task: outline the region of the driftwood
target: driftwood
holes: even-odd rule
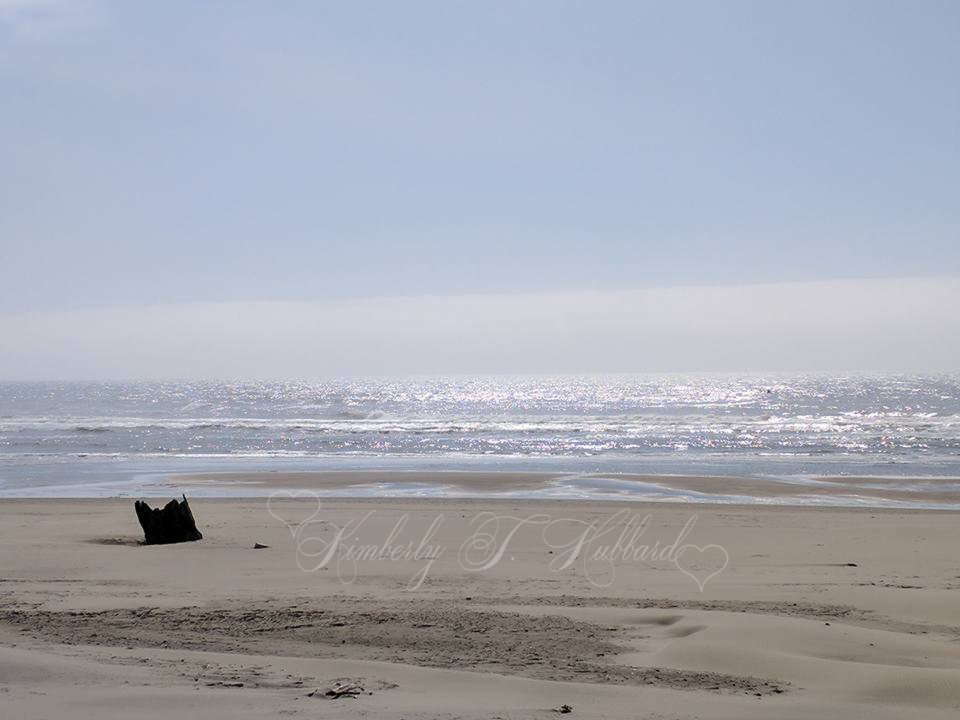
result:
[[[194,541],[202,539],[202,535],[196,527],[195,521],[184,494],[182,501],[174,499],[162,508],[151,508],[146,502],[136,501],[135,506],[136,514],[144,532],[146,544],[165,544]]]

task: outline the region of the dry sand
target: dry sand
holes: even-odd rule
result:
[[[957,718],[960,703],[960,515],[952,512],[509,500],[322,500],[301,496],[263,500],[191,500],[204,541],[179,546],[138,546],[139,529],[129,500],[9,500],[0,502],[0,701],[4,718],[210,717],[512,718],[551,718],[566,703],[575,718]],[[364,688],[361,696],[329,699],[323,693],[341,682]],[[339,562],[324,559],[339,531]],[[478,530],[493,534],[495,541],[484,548]],[[656,543],[657,558],[641,552]]]

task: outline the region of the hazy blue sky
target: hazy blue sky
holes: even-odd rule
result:
[[[476,295],[877,278],[957,276],[960,266],[960,2],[775,2],[257,2],[0,0],[0,320],[27,333],[36,314],[202,303],[355,301],[370,297]]]

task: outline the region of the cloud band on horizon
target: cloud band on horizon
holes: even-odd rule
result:
[[[335,302],[253,302],[186,304],[0,315],[0,379],[307,378],[330,376],[414,374],[721,371],[765,371],[950,372],[958,370],[960,337],[954,329],[960,278],[946,277],[576,292],[375,298]]]

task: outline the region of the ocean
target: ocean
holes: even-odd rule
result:
[[[688,375],[485,377],[335,380],[314,382],[192,382],[0,383],[0,497],[46,496],[91,497],[163,494],[156,483],[171,474],[239,470],[497,470],[608,474],[613,482],[619,473],[728,476],[806,480],[841,475],[923,478],[960,477],[960,376]]]

